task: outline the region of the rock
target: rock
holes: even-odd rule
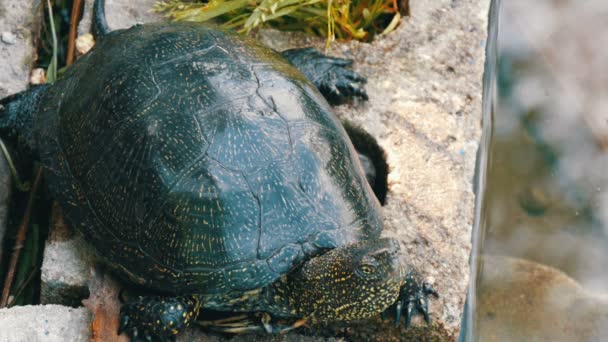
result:
[[[0,44],[0,60],[3,61],[0,65],[0,98],[5,96],[22,90],[26,88],[29,75],[31,69],[35,58],[35,52],[32,41],[32,31],[33,25],[36,21],[36,12],[35,7],[40,1],[27,0],[22,1],[3,1],[0,5],[0,29],[2,41],[6,43],[5,39],[8,40],[8,44]]]
[[[160,20],[161,16],[150,11],[150,10],[157,0],[107,0],[105,9],[108,26],[112,29],[118,29],[127,28],[135,24],[145,23]],[[78,27],[78,35],[81,36],[89,32],[91,27],[93,6],[94,0],[85,0],[83,17]]]
[[[36,68],[34,69],[33,69],[30,75],[30,84],[34,85],[45,84],[46,82],[46,70],[42,68]]]
[[[82,299],[87,298],[89,294],[89,290],[87,285],[88,273],[90,264],[86,261],[88,258],[81,255],[91,248],[79,238],[74,239],[63,241],[47,241],[45,247],[43,264],[41,270],[41,295],[40,299],[42,304],[58,304],[75,307],[81,306]]]
[[[86,54],[94,45],[94,38],[92,34],[88,33],[85,34],[80,36],[76,39],[76,40],[75,44],[78,55],[79,56]]]
[[[484,256],[480,269],[481,277],[478,290],[478,310],[475,314],[478,335],[475,339],[486,341],[524,341],[528,340],[549,341],[602,341],[608,339],[608,297],[601,298],[585,291],[576,281],[557,269],[533,262],[515,258],[495,256]]]
[[[91,247],[85,243],[79,235],[74,234],[64,223],[58,204],[54,202],[52,227],[45,245],[44,255],[41,270],[41,295],[40,299],[42,304],[58,304],[75,307],[82,306],[81,301],[89,296],[89,288],[87,283],[92,263]]]
[[[75,342],[88,342],[90,339],[89,327],[90,321],[90,315],[87,309],[81,308],[77,309],[58,305],[39,305],[37,306],[19,306],[7,309],[0,309],[0,342],[20,342],[31,341],[62,342],[67,340]]]
[[[136,24],[141,24],[161,20],[161,15],[151,12],[151,8],[158,0],[139,0],[135,1],[131,0],[108,0],[106,3],[106,11],[108,26],[112,29],[119,29],[128,28]]]
[[[12,45],[16,43],[17,42],[17,38],[15,34],[11,32],[2,32],[2,33],[0,37],[1,41],[9,45]]]

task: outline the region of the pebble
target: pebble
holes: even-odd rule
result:
[[[46,73],[45,69],[41,68],[37,68],[33,69],[30,75],[30,83],[33,84],[42,84],[46,83]]]
[[[85,54],[94,46],[95,42],[93,35],[89,33],[82,35],[77,38],[75,43],[76,47],[76,49],[79,55],[83,55]]]
[[[15,44],[17,40],[17,36],[14,33],[7,31],[3,32],[2,33],[0,39],[6,44],[11,45]]]

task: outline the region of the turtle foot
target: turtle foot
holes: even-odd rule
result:
[[[176,335],[183,331],[197,315],[200,307],[200,302],[196,296],[170,297],[147,296],[143,297],[139,297],[124,304],[121,309],[120,327],[117,334],[127,333],[132,341],[175,341]]]
[[[353,62],[352,60],[326,56],[313,48],[303,48],[301,49],[291,49],[282,52],[283,57],[302,72],[319,90],[328,101],[330,103],[335,105],[342,104],[353,98],[358,98],[363,100],[367,100],[368,96],[363,87],[367,80],[362,76],[349,69]]]
[[[429,283],[421,281],[417,273],[413,271],[407,274],[406,277],[405,282],[401,288],[399,297],[397,301],[392,307],[395,311],[395,325],[399,326],[402,313],[405,313],[405,324],[406,328],[410,327],[412,317],[417,314],[422,314],[426,323],[430,324],[429,305],[429,294],[437,298],[439,297],[438,293]]]

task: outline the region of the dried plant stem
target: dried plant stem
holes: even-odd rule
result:
[[[399,5],[399,12],[400,12],[402,16],[410,16],[411,14],[410,5],[409,0],[400,0]]]
[[[19,191],[29,191],[29,183],[25,182],[22,182],[17,170],[12,159],[10,154],[1,138],[0,141],[0,149],[4,155],[5,159],[6,160],[14,182],[16,187]]]
[[[22,282],[17,290],[16,290],[10,303],[7,304],[8,308],[9,307],[13,306],[18,297],[21,295],[27,286],[40,271],[40,269],[39,268],[35,268],[30,271],[30,272],[26,279]]]
[[[75,58],[75,43],[77,32],[77,28],[81,11],[82,11],[82,4],[83,4],[82,0],[74,0],[71,12],[69,33],[68,40],[67,52],[66,65],[70,65],[74,62]]]
[[[22,220],[19,226],[14,248],[12,252],[7,275],[5,281],[1,299],[0,300],[0,308],[6,307],[7,305],[10,292],[21,250],[23,249],[24,243],[30,223],[30,219],[35,201],[37,191],[42,180],[43,174],[42,167],[39,167],[36,174],[29,196],[25,212]]]

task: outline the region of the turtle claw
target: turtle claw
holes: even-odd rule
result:
[[[197,321],[198,324],[215,332],[234,334],[252,333],[263,334],[281,334],[306,326],[307,320],[303,319],[298,320],[293,323],[280,322],[271,322],[272,319],[269,313],[261,312],[254,315],[229,317],[230,318],[212,321]]]
[[[120,324],[118,329],[117,334],[120,335],[125,332],[126,332],[129,326],[129,316],[127,315],[121,315]]]
[[[368,96],[363,87],[366,82],[366,79],[348,68],[353,64],[353,60],[326,56],[312,48],[286,50],[282,54],[288,61],[302,72],[319,90],[328,101],[332,104],[342,104],[353,98],[358,98],[363,100],[367,100]]]
[[[436,298],[440,297],[438,293],[428,282],[420,282],[418,276],[415,272],[411,272],[406,276],[406,280],[404,284],[401,288],[399,297],[393,308],[395,311],[395,325],[399,326],[402,314],[405,313],[405,324],[406,328],[410,327],[413,316],[419,313],[422,314],[424,319],[427,324],[430,324],[429,303],[429,294]]]

